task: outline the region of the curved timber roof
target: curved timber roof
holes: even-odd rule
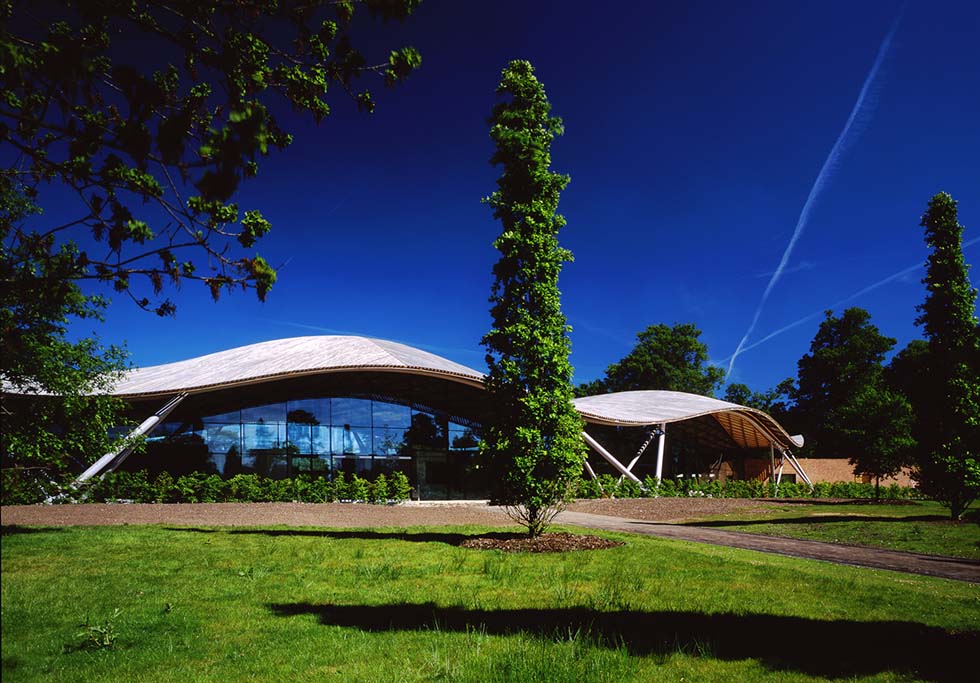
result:
[[[356,336],[306,336],[262,342],[172,363],[135,369],[129,372],[117,386],[114,393],[121,397],[135,397],[188,392],[193,393],[290,377],[350,371],[394,372],[444,378],[482,388],[482,373],[431,353],[396,342]]]
[[[468,402],[467,410],[476,416],[487,409],[483,397],[483,373],[432,353],[396,342],[357,336],[305,336],[257,343],[176,362],[130,370],[116,386],[114,395],[133,400],[154,399],[182,393],[195,394],[201,401],[230,399],[239,387],[253,386],[252,394],[271,397],[272,386],[290,380],[280,391],[288,391],[299,382],[318,382],[321,376],[330,375],[336,387],[367,387],[384,396],[393,391],[406,391],[405,380],[415,375],[416,398],[430,404]],[[687,421],[690,429],[717,428],[703,424],[706,419],[717,423],[737,446],[747,448],[767,447],[772,443],[787,449],[802,446],[802,437],[789,435],[777,421],[760,410],[711,398],[681,392],[652,390],[611,393],[574,399],[573,404],[589,425],[640,427]]]
[[[611,426],[644,426],[676,422],[709,416],[716,420],[739,446],[747,448],[769,447],[770,441],[785,448],[801,447],[803,443],[802,436],[791,436],[769,415],[759,410],[712,398],[680,392],[647,390],[610,393],[574,399],[573,404],[585,420],[590,423]]]

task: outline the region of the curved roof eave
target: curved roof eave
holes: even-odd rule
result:
[[[710,415],[721,417],[725,415],[738,415],[771,441],[785,448],[794,448],[802,445],[802,437],[793,437],[772,417],[760,410],[712,398],[682,392],[650,390],[602,394],[574,399],[573,403],[578,411],[587,422],[607,426],[645,426],[682,421]],[[726,431],[730,431],[729,425],[722,424]]]
[[[147,398],[185,392],[193,394],[290,378],[349,372],[378,372],[420,375],[441,378],[467,385],[482,387],[483,375],[475,370],[428,352],[395,342],[350,336],[309,336],[262,342],[173,363],[136,369],[126,374],[112,393],[120,398]]]

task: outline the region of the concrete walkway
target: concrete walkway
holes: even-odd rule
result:
[[[927,575],[976,583],[980,583],[980,562],[967,559],[944,557],[815,541],[770,536],[692,526],[685,526],[576,512],[564,511],[556,518],[555,522],[597,529],[644,534],[666,538],[712,544],[856,566]]]

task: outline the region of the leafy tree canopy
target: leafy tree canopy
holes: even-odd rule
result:
[[[481,449],[496,469],[494,503],[508,505],[532,536],[540,534],[567,497],[570,483],[581,473],[584,444],[581,438],[582,422],[572,405],[569,329],[561,312],[558,279],[563,263],[571,260],[571,253],[558,246],[557,233],[566,222],[557,212],[560,194],[570,179],[550,170],[550,145],[555,136],[563,133],[560,119],[550,116],[550,103],[529,62],[513,61],[503,71],[497,93],[507,98],[492,109],[490,136],[497,146],[490,163],[503,166],[496,191],[485,200],[502,224],[502,232],[493,244],[501,255],[493,270],[495,279],[490,297],[492,328],[483,338],[489,371],[485,381],[493,410],[485,426]]]
[[[162,316],[175,312],[163,289],[191,280],[203,282],[215,299],[230,288],[253,288],[263,300],[277,277],[274,269],[252,249],[272,227],[256,207],[240,207],[233,199],[242,182],[257,175],[259,159],[274,149],[285,149],[293,140],[272,111],[277,101],[312,116],[317,123],[329,114],[328,93],[336,90],[367,112],[375,107],[369,90],[357,90],[360,76],[373,76],[389,86],[401,82],[421,61],[413,48],[401,48],[372,63],[355,48],[350,37],[355,10],[384,19],[404,20],[420,0],[321,0],[165,2],[161,0],[99,0],[19,2],[0,0],[0,142],[6,163],[0,174],[0,327],[4,351],[0,368],[4,391],[41,391],[79,399],[107,390],[104,381],[126,366],[118,349],[102,349],[94,339],[72,345],[66,336],[69,319],[99,318],[108,300],[80,288],[84,282],[103,284]],[[28,418],[11,414],[11,401],[4,401],[4,459],[28,457],[30,434],[14,440],[9,432]],[[63,212],[78,209],[65,220],[47,220],[39,208],[44,195],[53,197]],[[58,417],[77,435],[87,430],[69,415]],[[112,424],[113,414],[100,412],[87,423]],[[102,445],[90,445],[84,459],[98,456]],[[37,430],[50,423],[38,417]]]
[[[708,364],[708,348],[699,338],[702,332],[694,325],[687,323],[670,326],[663,324],[651,325],[637,335],[637,345],[624,359],[607,367],[605,379],[579,386],[579,395],[636,390],[670,390],[712,396],[724,380],[724,369]]]
[[[895,346],[896,339],[883,336],[875,325],[870,322],[871,316],[865,309],[855,308],[846,309],[838,319],[828,310],[810,346],[810,352],[802,357],[798,363],[798,385],[795,396],[796,405],[810,452],[824,457],[850,455],[850,440],[830,417],[853,396],[868,387],[875,387],[881,379],[883,357]]]
[[[259,211],[230,201],[243,180],[257,175],[259,157],[290,145],[292,137],[281,127],[270,106],[276,97],[320,121],[330,113],[327,91],[334,87],[369,112],[374,106],[370,91],[355,91],[358,76],[373,73],[389,85],[402,81],[421,61],[414,48],[399,49],[373,65],[351,44],[350,29],[357,4],[380,18],[406,19],[420,0],[366,0],[361,3],[330,0],[306,0],[174,3],[155,0],[93,0],[80,2],[0,3],[0,140],[17,156],[1,175],[7,200],[32,204],[46,185],[57,184],[76,198],[79,214],[61,225],[46,224],[39,218],[4,228],[5,266],[32,272],[39,285],[63,279],[102,281],[161,315],[173,313],[173,303],[161,296],[164,284],[200,279],[216,299],[224,289],[253,286],[262,300],[275,281],[275,272],[261,256],[247,253],[272,227]],[[81,233],[97,246],[82,251],[70,244]],[[44,266],[51,258],[68,263],[54,272]],[[137,291],[137,279],[146,283],[149,296]]]
[[[923,339],[913,339],[905,347],[894,355],[885,369],[885,379],[889,387],[905,395],[914,406],[918,407],[920,398],[926,389],[929,369],[929,344]]]
[[[977,290],[971,286],[962,250],[963,226],[958,223],[956,203],[948,193],[939,193],[932,198],[921,222],[930,251],[924,283],[927,290],[926,300],[918,307],[920,314],[915,322],[922,327],[928,344],[927,352],[919,347],[918,353],[927,359],[928,372],[916,376],[924,410],[919,425],[920,452],[919,475],[922,489],[948,506],[954,519],[959,518],[970,503],[980,495],[980,329],[976,314]]]
[[[755,392],[743,383],[732,383],[727,386],[724,396],[724,400],[734,403],[758,409],[763,411],[779,419],[789,411],[791,398],[795,391],[795,385],[792,378],[786,378],[775,387],[763,392]]]
[[[913,414],[911,405],[903,395],[887,387],[881,380],[873,384],[864,386],[851,396],[827,418],[834,424],[841,437],[848,440],[851,454],[850,461],[854,466],[855,473],[868,475],[874,479],[876,496],[880,496],[880,479],[894,475],[911,462],[916,443],[912,436]]]

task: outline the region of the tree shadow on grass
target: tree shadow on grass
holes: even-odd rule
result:
[[[936,515],[905,516],[901,517],[861,515],[821,515],[783,518],[744,519],[697,521],[683,522],[678,525],[685,526],[710,527],[793,524],[818,524],[848,522],[887,522],[902,523],[925,522],[950,522],[948,516]]]
[[[57,532],[61,532],[65,529],[58,527],[32,527],[16,525],[3,525],[0,531],[0,535],[4,536],[15,535],[44,533]]]
[[[586,608],[485,610],[438,606],[434,604],[348,605],[299,603],[268,605],[277,616],[315,615],[323,625],[350,627],[372,632],[401,631],[483,632],[494,635],[527,634],[562,642],[572,633],[601,645],[613,647],[625,646],[631,654],[661,657],[683,652],[724,660],[756,659],[773,670],[792,670],[816,676],[840,678],[870,675],[887,671],[912,674],[930,681],[959,681],[976,666],[976,653],[980,643],[980,631],[954,632],[910,622],[882,621],[824,621],[804,618],[758,614],[706,614],[698,612],[648,612],[634,611],[600,612]]]
[[[200,533],[212,533],[219,532],[238,535],[261,535],[273,537],[285,536],[342,539],[385,540],[399,540],[423,543],[434,542],[457,546],[467,540],[478,538],[488,538],[506,540],[520,538],[526,538],[526,534],[518,532],[495,532],[470,534],[441,532],[414,532],[401,530],[379,531],[359,529],[355,530],[331,529],[306,529],[224,528],[166,527],[168,531]]]

